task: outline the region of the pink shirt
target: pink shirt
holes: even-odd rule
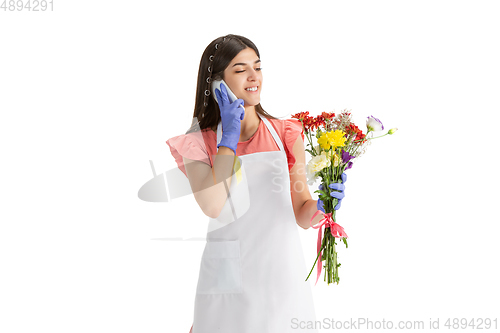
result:
[[[216,140],[218,135],[210,129],[205,129],[199,132],[185,134],[173,137],[166,141],[170,148],[171,153],[175,159],[180,170],[187,176],[183,162],[182,156],[192,160],[196,160],[204,162],[212,167],[213,163],[213,159],[217,154]],[[300,133],[303,141],[305,139],[300,121],[296,119],[268,119],[276,131],[282,142],[288,159],[289,172],[295,163],[295,157],[293,154],[293,147]],[[249,140],[242,142],[238,142],[236,154],[238,156],[259,152],[272,151],[279,151],[279,148],[262,119],[256,132]]]

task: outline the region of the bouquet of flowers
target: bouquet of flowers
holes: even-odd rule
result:
[[[321,273],[323,260],[325,265],[325,280],[329,284],[333,282],[339,283],[338,269],[341,265],[338,261],[336,249],[336,238],[341,238],[347,249],[347,235],[342,227],[335,222],[335,208],[339,200],[330,195],[330,184],[342,182],[342,173],[352,167],[354,161],[365,152],[372,139],[378,138],[388,135],[392,135],[398,128],[393,128],[383,135],[373,138],[373,133],[384,129],[382,122],[373,116],[368,117],[366,122],[367,130],[365,135],[352,121],[350,113],[345,110],[336,116],[332,113],[323,112],[315,117],[310,116],[308,111],[295,114],[290,116],[301,121],[305,135],[308,141],[306,151],[310,153],[312,158],[308,163],[306,168],[308,184],[311,185],[321,176],[321,184],[315,193],[319,193],[319,197],[323,202],[324,213],[323,218],[317,225],[312,227],[318,230],[317,250],[318,254],[306,281],[311,274],[314,267],[319,260],[317,268],[317,282]],[[310,223],[322,211],[318,210],[311,219]],[[316,137],[318,145],[313,145],[312,136]],[[322,237],[322,229],[323,225],[326,231]]]

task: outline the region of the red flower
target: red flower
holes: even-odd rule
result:
[[[356,140],[363,140],[361,141],[359,142],[365,142],[367,141],[363,139],[365,139],[366,135],[361,132],[359,133],[358,133],[355,139]]]
[[[361,131],[354,123],[350,123],[348,127],[346,129],[346,133],[350,135],[350,134],[359,133]]]
[[[332,118],[336,115],[333,113],[322,112],[322,114],[314,117],[313,116],[309,116],[309,111],[304,111],[306,112],[300,112],[295,114],[290,117],[295,118],[301,121],[304,127],[304,131],[306,132],[313,131],[317,129],[321,126],[327,127],[326,126],[326,121]]]
[[[320,127],[321,126],[326,126],[325,120],[322,115],[318,115],[314,118],[313,123],[314,121],[314,126],[316,129]]]
[[[335,117],[335,113],[332,113],[322,112],[322,116],[324,119],[328,119],[328,120],[334,117]]]
[[[360,143],[362,139],[364,143],[367,140],[364,140],[366,136],[367,135],[363,134],[362,130],[357,127],[354,123],[350,123],[346,128],[346,135],[348,136],[355,135],[354,141],[361,140],[359,141]]]
[[[314,130],[314,118],[310,116],[305,116],[304,120],[303,118],[303,123],[305,132],[309,132],[310,130]]]
[[[314,118],[308,115],[309,113],[309,111],[304,111],[306,112],[300,112],[295,114],[290,117],[295,118],[302,122],[304,128],[304,132],[308,132],[313,126],[313,120]]]
[[[295,118],[299,120],[302,120],[308,116],[309,112],[310,111],[305,111],[307,112],[300,112],[295,114],[290,117]]]

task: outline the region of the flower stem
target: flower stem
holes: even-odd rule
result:
[[[376,137],[373,137],[369,139],[372,140],[374,139],[383,137],[389,134],[390,133],[386,133],[386,134]]]
[[[315,155],[317,154],[314,148],[314,145],[312,144],[311,135],[312,137],[312,132],[310,131],[306,132],[305,133],[311,147],[311,151],[315,153],[314,154],[313,156],[317,156]],[[305,131],[304,127],[303,125],[303,128]]]
[[[324,247],[324,239],[323,237],[322,244],[320,250],[317,255],[316,259],[310,272],[305,281],[307,281],[312,272],[312,271],[314,268],[318,259],[320,254]],[[323,263],[318,263],[321,264]]]
[[[353,141],[353,143],[366,140],[372,140],[378,138],[385,137],[383,136],[389,135],[389,132],[386,133],[386,134],[376,137],[366,138],[366,137],[363,139]],[[367,136],[370,132],[369,132],[365,135]]]

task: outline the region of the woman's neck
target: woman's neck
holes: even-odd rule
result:
[[[254,106],[245,107],[245,113],[244,118],[241,122],[240,138],[239,142],[243,142],[248,140],[254,135],[257,130],[261,120],[257,114]]]

